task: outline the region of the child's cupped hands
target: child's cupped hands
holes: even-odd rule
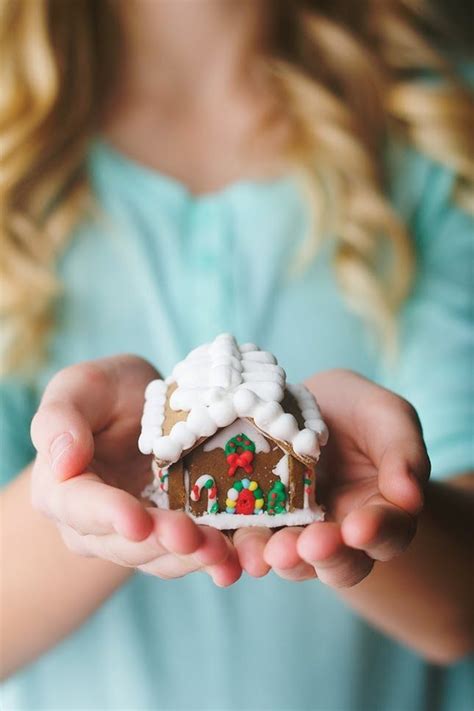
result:
[[[429,476],[429,462],[416,412],[405,400],[351,372],[338,370],[319,373],[306,384],[315,393],[330,431],[329,442],[323,451],[317,472],[318,499],[326,507],[327,519],[304,528],[287,528],[277,531],[251,527],[235,531],[232,546],[228,538],[215,529],[197,525],[185,513],[148,507],[139,497],[150,478],[150,458],[140,454],[137,447],[145,386],[159,375],[149,363],[135,356],[119,356],[73,366],[58,373],[48,385],[32,425],[32,437],[38,453],[33,469],[32,484],[34,505],[55,521],[68,548],[80,554],[94,556],[165,578],[179,577],[198,570],[206,570],[218,585],[227,586],[239,579],[242,570],[257,578],[272,570],[285,579],[296,581],[316,578],[333,587],[346,587],[359,583],[371,570],[375,560],[386,561],[402,552],[412,539],[423,502],[423,488]]]
[[[317,471],[318,500],[325,505],[327,513],[326,521],[314,523],[305,528],[286,528],[272,534],[268,529],[241,529],[234,534],[234,541],[242,568],[254,576],[265,575],[271,568],[283,578],[295,581],[317,578],[333,587],[349,587],[358,583],[370,573],[375,561],[388,561],[404,551],[415,534],[417,517],[423,507],[423,489],[429,477],[430,466],[418,418],[412,406],[400,397],[349,371],[335,370],[320,373],[306,383],[316,396],[330,432],[329,442],[323,450]]]
[[[230,585],[240,577],[241,569],[235,549],[223,534],[211,528],[197,526],[184,512],[164,511],[149,507],[140,500],[140,495],[150,478],[150,458],[140,454],[137,447],[144,391],[149,381],[159,376],[149,363],[135,356],[120,356],[72,366],[58,373],[48,385],[32,425],[32,438],[38,453],[34,464],[32,476],[33,505],[55,521],[67,546],[73,551],[82,555],[97,557],[165,578],[179,577],[198,570],[205,570],[220,587]]]

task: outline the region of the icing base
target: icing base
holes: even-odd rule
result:
[[[259,515],[231,514],[225,512],[214,514],[205,514],[200,516],[196,516],[190,512],[186,513],[199,525],[207,525],[220,530],[227,530],[236,529],[253,526],[271,528],[286,526],[300,526],[307,525],[314,522],[324,520],[324,511],[322,507],[315,507],[312,509],[297,509],[292,512],[271,515],[265,512]]]

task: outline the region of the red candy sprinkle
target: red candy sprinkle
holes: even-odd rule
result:
[[[255,499],[253,494],[254,493],[247,489],[243,489],[240,493],[237,500],[236,508],[236,512],[240,514],[244,514],[248,515],[253,514],[255,505]]]

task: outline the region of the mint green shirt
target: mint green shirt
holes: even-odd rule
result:
[[[392,203],[410,225],[419,259],[416,285],[401,315],[400,360],[390,369],[384,367],[377,345],[358,317],[345,306],[332,269],[333,244],[329,240],[304,272],[291,279],[287,268],[305,235],[308,219],[304,201],[291,177],[265,183],[240,182],[211,195],[194,198],[179,184],[122,156],[99,141],[91,149],[87,168],[103,214],[80,226],[60,265],[65,287],[49,362],[31,386],[13,379],[2,384],[2,477],[6,482],[34,457],[28,428],[42,389],[53,372],[76,361],[132,351],[153,361],[165,375],[193,347],[226,330],[275,352],[293,382],[324,368],[348,367],[387,385],[411,400],[419,410],[436,476],[445,477],[474,468],[473,435],[473,368],[474,342],[472,312],[473,225],[450,201],[452,178],[446,170],[409,151],[394,150],[390,162]],[[195,574],[172,582],[137,574],[77,632],[9,680],[2,689],[2,710],[109,710],[170,709],[368,711],[466,711],[474,706],[472,667],[467,659],[449,669],[436,668],[366,624],[340,602],[335,592],[316,581],[289,583],[271,574],[259,581],[246,576],[229,589],[217,589],[205,575]]]

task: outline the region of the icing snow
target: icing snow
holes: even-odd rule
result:
[[[233,337],[223,333],[211,343],[196,348],[182,361],[175,366],[171,377],[166,383],[160,380],[151,382],[145,393],[146,398],[139,447],[144,454],[153,453],[161,461],[171,463],[177,461],[184,451],[194,446],[199,439],[212,436],[219,429],[230,426],[237,418],[251,418],[259,429],[271,437],[291,445],[296,455],[317,460],[321,445],[327,441],[327,430],[313,395],[303,385],[287,386],[285,372],[277,363],[273,355],[250,343],[239,347]],[[168,435],[163,436],[162,429],[167,387],[168,383],[177,383],[170,399],[170,408],[189,412],[187,420],[176,423]],[[281,404],[286,388],[294,395],[304,418],[304,428],[300,430],[294,415],[285,412]]]
[[[303,416],[305,428],[312,430],[318,434],[319,438],[319,443],[323,446],[328,442],[328,430],[326,425],[322,419],[320,411],[315,398],[309,390],[304,385],[300,384],[295,385],[291,384],[287,384],[287,389],[295,398]]]
[[[289,457],[286,453],[278,462],[272,471],[275,475],[279,477],[282,483],[287,487],[289,482]]]
[[[204,451],[210,451],[219,448],[224,449],[228,440],[239,434],[244,433],[254,442],[256,449],[256,453],[263,452],[267,453],[271,450],[269,443],[261,433],[247,421],[238,418],[234,423],[219,431],[211,438],[205,442],[203,447]]]
[[[171,409],[189,411],[200,405],[210,406],[214,403],[225,401],[238,390],[247,390],[253,393],[264,402],[278,402],[283,399],[285,386],[285,372],[277,363],[273,355],[267,352],[258,350],[256,346],[247,345],[244,351],[240,350],[234,338],[228,334],[221,334],[212,343],[196,348],[181,362],[176,365],[171,376],[178,386],[170,398]]]

